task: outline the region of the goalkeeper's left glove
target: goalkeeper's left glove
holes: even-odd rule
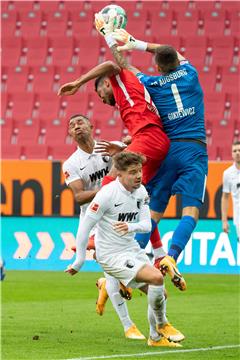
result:
[[[115,12],[111,10],[109,12],[109,16],[108,23],[106,23],[102,14],[100,13],[96,13],[95,16],[95,25],[96,29],[105,39],[107,43],[110,48],[114,45],[117,44],[116,40],[112,37],[112,33],[114,28],[114,24]]]
[[[130,50],[134,50],[133,49],[145,51],[147,48],[147,42],[135,39],[134,37],[125,30],[123,29],[116,29],[112,35],[112,36],[114,39],[124,43],[126,45],[118,46],[117,49],[119,51]]]

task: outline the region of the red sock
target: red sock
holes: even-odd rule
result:
[[[153,249],[156,249],[162,247],[162,244],[160,236],[158,229],[158,227],[156,227],[152,234],[151,233],[150,239]]]
[[[105,176],[103,177],[105,178],[103,178],[101,186],[104,187],[102,186],[106,185],[115,180],[115,177],[114,177],[107,175]]]

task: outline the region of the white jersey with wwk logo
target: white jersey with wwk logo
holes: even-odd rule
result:
[[[112,164],[112,160],[110,157],[95,153],[94,152],[90,154],[84,151],[78,147],[76,151],[63,163],[63,170],[65,177],[65,181],[67,185],[76,180],[82,180],[84,188],[83,189],[84,191],[95,190],[100,188],[103,177],[108,173],[110,169]],[[80,220],[85,214],[88,204],[88,203],[81,206]]]
[[[149,198],[145,187],[142,185],[137,189],[132,192],[127,191],[117,178],[116,180],[105,186],[99,191],[87,209],[84,221],[87,225],[88,219],[93,224],[97,224],[96,228],[95,241],[97,259],[101,262],[105,258],[112,257],[116,254],[140,250],[140,247],[134,238],[135,232],[146,232],[151,231],[151,220],[149,206],[148,207]],[[113,226],[117,221],[127,222],[129,231],[127,234],[122,236],[114,230]]]

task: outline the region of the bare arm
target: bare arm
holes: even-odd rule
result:
[[[137,68],[128,63],[127,59],[123,55],[123,53],[118,51],[117,49],[118,45],[116,44],[110,48],[110,49],[116,62],[120,68],[129,70],[130,71],[135,74],[142,72]]]
[[[103,63],[96,66],[86,73],[80,76],[79,78],[72,82],[64,84],[65,85],[61,86],[58,92],[58,95],[71,95],[75,94],[80,87],[86,83],[91,80],[105,75],[107,76],[111,76],[115,74],[118,74],[121,70],[118,65],[111,61],[107,61]]]
[[[147,43],[147,47],[146,51],[151,53],[155,53],[156,49],[162,46],[163,44]],[[178,51],[177,53],[179,62],[180,61],[186,60],[186,58],[182,56]]]
[[[221,209],[222,223],[223,231],[227,233],[229,232],[228,218],[227,214],[228,214],[229,203],[230,193],[226,193],[224,192],[222,193],[221,204]]]
[[[98,191],[99,190],[84,190],[83,183],[80,179],[78,180],[72,181],[69,185],[69,186],[72,190],[74,195],[74,199],[80,204],[78,205],[83,205],[92,201]]]

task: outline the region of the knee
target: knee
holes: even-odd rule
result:
[[[162,285],[163,285],[163,277],[160,271],[156,269],[156,271],[153,277],[153,280],[152,285],[157,285],[155,286]]]

